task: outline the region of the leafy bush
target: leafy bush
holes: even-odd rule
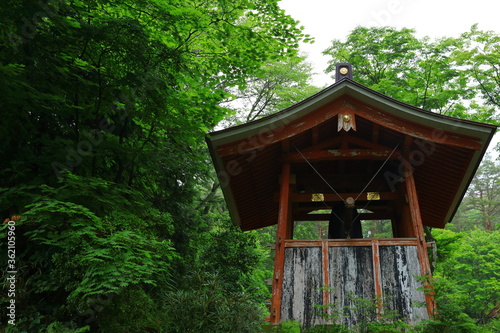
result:
[[[123,289],[117,294],[110,298],[105,300],[102,310],[96,314],[96,322],[101,332],[123,332],[132,333],[155,332],[161,332],[161,325],[163,321],[164,313],[163,309],[156,305],[155,301],[144,289],[137,285],[132,285]],[[99,303],[95,304],[98,308]]]
[[[443,248],[448,249],[453,248],[439,264],[435,273],[436,285],[438,289],[437,298],[442,320],[457,320],[465,316],[469,316],[472,323],[486,324],[489,320],[488,315],[500,301],[500,231],[484,231],[476,229],[466,233],[457,234],[450,231],[438,231],[434,233],[438,244],[438,254],[442,243],[448,244]]]
[[[258,305],[254,304],[246,293],[229,291],[224,288],[225,284],[218,275],[199,272],[187,277],[191,283],[191,289],[163,293],[166,323],[164,327],[166,332],[177,333],[196,333],[200,332],[213,333],[227,332],[242,333],[254,333],[260,331],[262,312]]]
[[[159,213],[145,204],[140,195],[99,179],[79,177],[71,175],[63,186],[56,188],[40,186],[30,193],[32,204],[26,205],[22,220],[16,223],[16,247],[21,250],[16,253],[17,277],[16,304],[19,304],[17,330],[42,331],[52,325],[52,329],[58,329],[58,322],[73,328],[89,326],[93,329],[99,328],[98,314],[108,311],[109,302],[95,302],[99,300],[116,297],[122,301],[119,307],[147,307],[149,297],[119,297],[128,290],[135,290],[139,294],[144,294],[142,287],[168,284],[171,261],[177,256],[170,242],[154,234],[162,226],[149,227],[148,223],[170,224],[168,215]],[[116,313],[115,320],[126,322],[130,317],[125,313]],[[1,242],[5,241],[6,223],[0,227]],[[121,211],[116,213],[112,209]]]

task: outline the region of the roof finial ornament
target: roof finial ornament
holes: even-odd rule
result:
[[[346,78],[352,79],[352,65],[349,63],[340,63],[336,64],[336,72],[335,76],[336,80],[334,81],[338,82],[343,79]]]

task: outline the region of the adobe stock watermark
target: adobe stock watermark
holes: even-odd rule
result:
[[[278,119],[259,131],[258,134],[247,138],[241,142],[237,147],[238,156],[245,156],[244,161],[239,161],[236,159],[229,160],[224,166],[224,170],[219,171],[217,174],[220,186],[225,187],[229,185],[230,177],[239,175],[243,170],[244,165],[252,162],[257,156],[259,151],[263,149],[272,141],[274,136],[285,129],[285,127],[289,120],[285,121],[282,119]]]
[[[15,49],[17,49],[19,45],[29,40],[34,38],[38,33],[38,29],[40,25],[45,17],[55,17],[58,13],[58,5],[60,2],[60,0],[49,0],[46,2],[40,1],[37,3],[41,10],[37,11],[33,14],[31,18],[22,17],[21,35],[13,33],[9,33],[7,36],[11,46]]]
[[[409,3],[415,2],[418,0],[389,0],[386,4],[382,9],[374,10],[370,11],[370,20],[367,24],[368,27],[377,26],[386,26],[390,25],[394,17],[403,13],[405,6]]]
[[[16,251],[16,221],[20,220],[22,216],[14,216],[4,221],[7,225],[7,267],[6,271],[7,275],[6,279],[7,283],[7,297],[8,301],[7,310],[7,321],[8,325],[15,326],[16,322],[16,292],[17,274]]]
[[[413,174],[414,170],[425,162],[425,159],[433,154],[436,149],[436,143],[433,141],[443,142],[447,140],[447,136],[443,130],[439,129],[433,129],[431,136],[432,141],[417,139],[413,141],[418,148],[411,151],[408,155],[407,159],[402,156],[398,156],[399,163],[396,172],[393,172],[388,170],[384,172],[384,177],[392,192],[396,191],[395,185],[399,182],[405,181],[405,178]]]

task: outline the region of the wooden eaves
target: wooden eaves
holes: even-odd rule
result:
[[[496,126],[449,117],[411,106],[374,91],[348,78],[344,78],[316,94],[293,106],[274,114],[246,124],[210,133],[207,137],[207,142],[233,222],[246,231],[277,224],[279,204],[275,197],[279,190],[279,177],[282,163],[285,159],[297,164],[301,163],[300,150],[312,162],[347,158],[351,159],[384,160],[399,142],[403,142],[391,158],[402,160],[412,154],[419,159],[414,172],[416,186],[421,204],[423,225],[441,228],[452,219],[496,130]],[[354,136],[348,138],[350,144],[356,147],[357,142],[369,142],[370,150],[362,149],[328,149],[328,145],[339,144],[346,137],[336,128],[339,115],[349,114],[357,119],[358,127]],[[310,147],[321,147],[322,143],[325,149],[313,151]],[[338,136],[329,137],[334,131]],[[300,199],[300,194],[291,195]]]

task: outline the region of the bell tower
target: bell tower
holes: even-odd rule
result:
[[[352,80],[351,64],[338,64],[336,84],[289,108],[253,122],[209,134],[207,141],[233,221],[245,231],[278,224],[275,246],[275,257],[269,322],[274,325],[286,320],[297,320],[307,327],[335,322],[351,327],[363,320],[377,320],[390,312],[410,325],[430,316],[436,311],[430,281],[431,272],[427,250],[429,246],[424,237],[424,226],[442,228],[452,218],[495,131],[496,126],[466,121],[440,115],[405,104],[378,93]],[[294,225],[299,221],[329,221],[329,232],[323,237],[307,240],[294,238]],[[361,231],[364,221],[385,220],[391,224],[392,238],[371,238]],[[363,300],[374,303],[368,312],[356,305]]]

